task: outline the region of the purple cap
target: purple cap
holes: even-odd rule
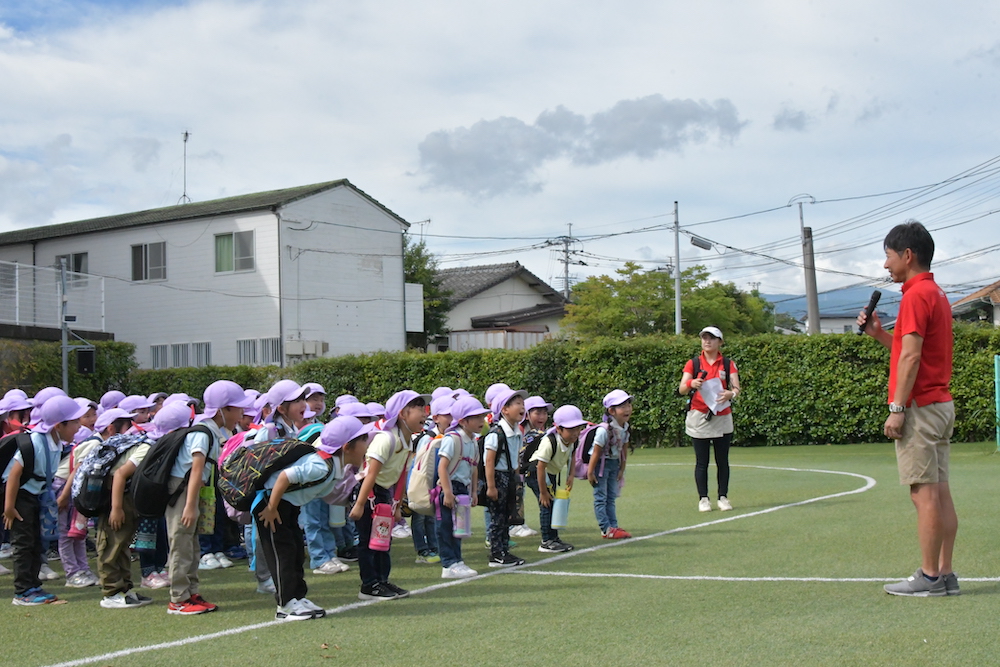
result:
[[[106,409],[117,407],[122,399],[123,399],[127,396],[123,392],[116,390],[111,390],[102,395],[100,402],[100,406]]]
[[[305,397],[308,398],[315,394],[321,394],[325,396],[327,393],[322,385],[318,383],[313,382],[309,382],[302,385],[302,386],[305,391]]]
[[[348,416],[358,418],[366,417],[371,418],[376,417],[371,412],[366,404],[358,402],[356,403],[348,403],[342,406],[338,412],[338,416]]]
[[[279,381],[273,385],[268,392],[270,403],[276,406],[288,401],[292,401],[305,398],[306,392],[305,388],[294,381],[289,379],[285,379]]]
[[[253,400],[245,395],[242,388],[234,382],[227,380],[219,380],[209,385],[205,390],[203,396],[205,405],[204,414],[208,418],[214,417],[221,408],[229,407],[246,408],[252,406]]]
[[[32,401],[25,396],[23,391],[17,390],[9,390],[0,401],[0,413],[5,413],[18,410],[25,410],[33,407]]]
[[[62,389],[54,387],[46,387],[39,391],[34,397],[32,402],[33,406],[30,417],[30,423],[36,423],[42,420],[41,408],[47,401],[56,396],[61,396],[66,397],[67,395]]]
[[[491,405],[492,412],[496,418],[500,418],[502,408],[506,406],[513,398],[519,396],[523,399],[527,399],[528,393],[523,390],[506,389],[501,391],[496,394]]]
[[[423,399],[426,404],[431,397],[428,395],[420,394],[411,390],[403,390],[390,397],[386,404],[385,422],[383,426],[383,430],[390,431],[396,426],[399,414],[408,404],[418,399]]]
[[[386,410],[385,406],[377,402],[370,402],[366,404],[369,410],[373,417],[384,417]]]
[[[359,401],[355,396],[348,394],[338,396],[335,400],[335,407],[339,408],[348,403],[359,402]]]
[[[454,390],[449,387],[442,386],[435,388],[431,395],[432,401],[437,399],[443,396],[450,396],[453,394]]]
[[[603,399],[603,405],[605,408],[609,408],[620,405],[632,399],[632,397],[624,391],[619,389],[617,389],[608,393]]]
[[[452,394],[452,397],[456,400],[464,396],[470,396],[471,394],[470,392],[462,388],[456,388]]]
[[[437,399],[432,400],[430,407],[431,408],[430,413],[432,417],[438,415],[451,415],[452,407],[456,401],[450,395],[438,397]]]
[[[94,434],[94,431],[86,427],[81,425],[74,436],[73,441],[76,444],[78,444],[90,437]]]
[[[185,393],[175,393],[168,396],[164,401],[164,405],[176,402],[183,402],[184,404],[188,404],[196,400],[194,398]]]
[[[364,424],[354,416],[338,416],[326,425],[323,429],[319,439],[316,443],[317,448],[332,454],[337,452],[354,439],[367,434],[371,436],[375,428],[373,423]]]
[[[245,389],[244,392],[245,395],[255,400],[261,396],[261,392],[255,389]]]
[[[154,392],[147,397],[147,400],[151,403],[155,404],[158,400],[162,399],[165,400],[169,395],[165,392]]]
[[[485,400],[487,405],[492,405],[495,398],[503,391],[509,390],[510,388],[506,383],[494,383],[485,391]]]
[[[148,432],[151,438],[158,439],[170,432],[187,426],[192,423],[191,409],[185,402],[175,401],[169,404],[165,404],[156,414],[151,422]]]
[[[583,419],[582,413],[576,406],[570,405],[564,405],[555,411],[553,418],[553,422],[556,427],[573,428],[586,425],[588,422]]]
[[[552,403],[547,402],[540,396],[532,396],[525,399],[525,407],[526,413],[532,409],[545,408],[550,412],[552,411],[554,407]]]
[[[40,421],[33,430],[43,433],[49,433],[56,424],[79,419],[91,408],[80,406],[72,399],[64,395],[57,395],[47,399],[41,409]]]
[[[486,408],[473,396],[465,396],[455,401],[451,408],[452,423],[456,424],[467,417],[487,414],[491,411]]]
[[[95,430],[99,433],[104,431],[114,420],[126,418],[131,419],[136,415],[120,408],[111,408],[103,412],[96,420],[94,426]],[[190,410],[188,407],[188,414]]]
[[[98,403],[88,398],[84,397],[77,397],[73,399],[77,404],[81,406],[85,406],[89,409],[93,409],[96,411],[100,405]]]
[[[118,407],[126,411],[130,412],[141,409],[148,409],[154,407],[155,403],[149,400],[145,396],[137,395],[129,395],[119,402]]]

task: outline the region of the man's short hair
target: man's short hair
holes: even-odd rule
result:
[[[893,227],[884,239],[884,249],[890,249],[901,255],[908,248],[916,255],[917,263],[921,268],[930,269],[934,254],[935,246],[933,239],[922,223],[912,219]]]

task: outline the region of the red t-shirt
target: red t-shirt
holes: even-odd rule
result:
[[[715,363],[711,364],[708,363],[703,352],[699,355],[700,363],[700,370],[706,372],[705,380],[720,377],[725,387],[725,373],[723,363],[723,356],[720,354],[716,359]],[[691,409],[705,413],[709,413],[709,409],[699,392],[692,390]],[[683,373],[693,374],[693,364],[692,360],[688,360],[683,370]],[[738,374],[738,369],[734,361],[730,360],[730,373],[734,375]],[[717,414],[721,415],[731,414],[731,407],[728,407]],[[732,388],[731,381],[728,388]]]
[[[953,336],[951,308],[946,296],[934,281],[932,272],[924,272],[905,282],[902,287],[903,295],[892,339],[888,396],[889,403],[894,399],[897,376],[897,366],[901,352],[903,335],[918,334],[923,340],[920,361],[915,382],[907,404],[915,403],[919,407],[952,400],[949,389],[952,370]]]

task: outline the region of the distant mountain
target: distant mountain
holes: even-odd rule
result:
[[[818,294],[819,312],[824,316],[844,314],[853,317],[866,306],[874,289],[870,287],[859,287]],[[806,296],[786,294],[761,294],[763,298],[774,304],[777,313],[784,313],[800,320],[806,317],[807,309]],[[883,293],[877,307],[880,314],[894,318],[897,314],[900,295],[898,287],[878,288]]]

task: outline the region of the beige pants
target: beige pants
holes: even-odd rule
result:
[[[909,485],[948,482],[950,443],[955,420],[954,403],[950,401],[918,407],[914,404],[906,410],[902,438],[895,441],[898,468],[901,485]]]
[[[197,520],[189,527],[185,527],[181,521],[186,499],[186,491],[177,498],[173,506],[168,506],[165,513],[170,551],[168,560],[171,585],[170,592],[171,602],[183,602],[199,592],[199,580],[200,546],[196,532]],[[169,493],[173,494],[183,481],[183,478],[172,477],[168,487]]]
[[[125,493],[123,501],[124,522],[118,530],[111,529],[108,514],[101,515],[97,525],[96,560],[98,574],[104,596],[108,597],[127,592],[133,588],[129,547],[135,535],[138,519],[130,493]]]

